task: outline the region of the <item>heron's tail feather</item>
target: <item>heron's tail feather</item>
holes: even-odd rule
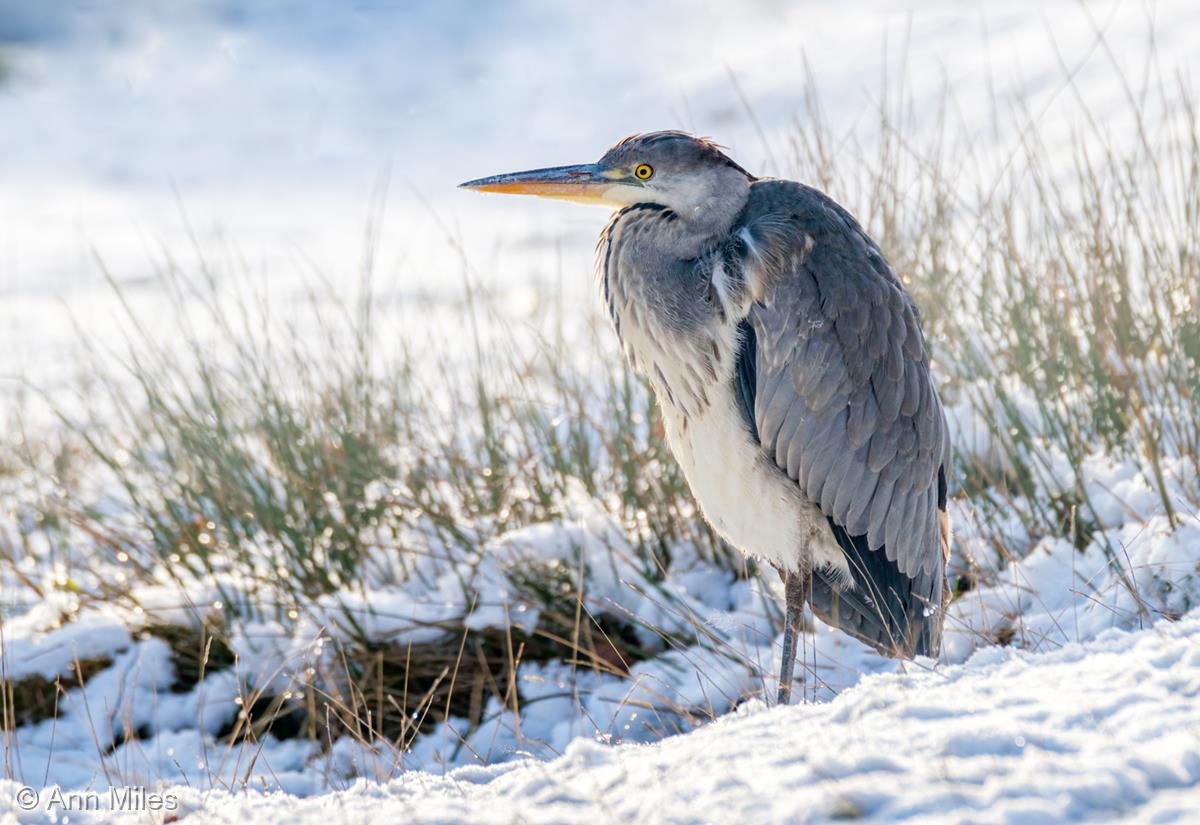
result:
[[[871,552],[865,536],[850,536],[830,519],[830,525],[847,558],[854,587],[849,588],[831,571],[813,570],[809,602],[815,614],[825,622],[840,629],[887,656],[909,658],[915,655],[937,657],[940,647],[943,621],[942,598],[943,565],[939,564],[932,573],[921,573],[915,578],[907,577],[886,555],[884,547]]]

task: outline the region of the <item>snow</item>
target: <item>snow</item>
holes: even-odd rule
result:
[[[343,790],[308,798],[247,788],[234,793],[177,785],[159,791],[177,797],[180,817],[189,822],[390,822],[556,823],[636,821],[650,823],[737,821],[762,823],[854,819],[866,822],[1016,823],[1112,820],[1186,822],[1194,815],[1200,760],[1200,611],[1141,631],[1109,631],[1086,643],[1070,643],[1048,654],[989,647],[960,665],[929,668],[911,664],[901,672],[872,676],[828,702],[770,709],[755,700],[700,730],[647,745],[610,746],[584,738],[574,740],[561,757],[547,762],[525,760],[488,767],[467,767],[439,774],[412,772],[383,783],[359,779]],[[142,821],[138,815],[94,812],[71,815],[72,823]],[[261,753],[285,771],[297,762],[281,748]],[[0,806],[13,798],[18,785],[0,782]]]
[[[35,631],[26,636],[22,635],[22,625],[28,627],[28,619],[34,617],[28,613],[7,624],[4,645],[4,677],[18,681],[34,675],[51,680],[58,676],[67,674],[75,661],[112,657],[127,650],[132,643],[127,623],[116,616],[95,616],[86,621],[69,623],[44,633]]]
[[[941,811],[951,821],[990,810],[999,822],[1031,817],[1087,819],[1090,810],[1118,811],[1195,778],[1197,742],[1187,732],[1200,668],[1194,649],[1200,628],[1200,524],[1193,519],[1171,529],[1163,516],[1106,530],[1123,550],[1122,565],[1112,565],[1098,541],[1080,551],[1067,541],[1047,539],[948,608],[942,663],[888,661],[821,623],[805,636],[804,708],[767,710],[755,696],[772,696],[779,646],[770,606],[778,599],[756,580],[732,582],[728,572],[679,551],[663,581],[653,585],[636,563],[624,535],[581,489],[563,503],[564,520],[513,530],[486,545],[479,559],[460,553],[428,558],[422,577],[340,592],[293,624],[243,622],[228,631],[239,662],[180,693],[168,689],[176,676],[165,643],[129,630],[175,615],[174,584],[140,590],[138,614],[109,605],[86,609],[63,625],[56,609],[30,611],[7,624],[4,653],[10,673],[65,676],[57,717],[22,726],[9,735],[10,775],[31,785],[75,790],[120,785],[165,789],[215,792],[201,804],[217,820],[241,806],[278,805],[300,817],[305,804],[275,791],[354,808],[387,799],[433,821],[452,820],[491,794],[546,798],[570,788],[580,812],[620,807],[619,797],[643,798],[619,780],[661,774],[672,808],[701,813],[709,803],[692,783],[713,783],[745,818],[770,822],[787,814],[764,801],[825,813],[850,806],[883,821]],[[326,753],[314,741],[266,736],[256,745],[231,745],[217,735],[259,692],[299,691],[311,669],[336,681],[339,644],[353,637],[340,626],[347,612],[370,637],[400,643],[438,640],[433,619],[457,626],[519,628],[532,621],[510,574],[534,563],[576,565],[582,557],[597,573],[586,607],[594,616],[637,614],[641,631],[653,627],[694,641],[668,649],[659,637],[656,657],[634,664],[627,678],[577,669],[563,662],[524,662],[519,667],[520,715],[491,697],[482,723],[474,728],[456,716],[416,738],[407,749],[343,737]],[[67,673],[73,661],[100,656],[113,661],[79,688]],[[460,583],[472,571],[486,604],[469,604]],[[448,802],[438,794],[483,781],[484,787]],[[554,760],[544,767],[501,768],[529,757]],[[546,821],[569,821],[573,816],[550,804]],[[250,790],[249,799],[224,800],[220,789]],[[787,795],[766,793],[770,781],[797,791]],[[896,773],[886,792],[876,787],[880,773]],[[1093,750],[1104,755],[1089,774],[1071,766],[1092,765]],[[1116,751],[1109,742],[1116,730],[1129,731]],[[213,594],[199,586],[190,589],[201,602]],[[632,747],[682,733],[659,746]],[[993,646],[1007,631],[1009,648]],[[739,766],[731,777],[719,764]]]

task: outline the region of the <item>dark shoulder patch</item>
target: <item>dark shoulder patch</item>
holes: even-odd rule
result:
[[[733,378],[735,394],[743,420],[755,442],[760,442],[755,417],[755,400],[757,384],[757,344],[755,332],[749,321],[744,320],[739,324],[738,331],[740,342]]]

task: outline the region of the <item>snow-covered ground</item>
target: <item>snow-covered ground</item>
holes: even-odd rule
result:
[[[384,783],[360,779],[345,790],[307,798],[280,793],[204,791],[182,785],[161,789],[161,805],[184,821],[331,823],[592,823],[599,822],[704,823],[734,822],[783,823],[828,821],[981,823],[1120,822],[1192,822],[1200,799],[1200,614],[1137,632],[1114,631],[1043,654],[991,647],[958,666],[908,665],[903,672],[871,677],[826,703],[770,709],[756,700],[698,731],[649,745],[612,746],[576,738],[561,757],[548,762],[526,760],[489,767],[466,767],[443,774],[410,773]],[[145,821],[146,813],[113,813],[107,790],[72,797],[100,799],[105,811],[69,814],[71,823]],[[18,822],[45,822],[45,813],[20,813],[14,804],[10,816]],[[0,781],[0,799],[17,799],[20,784]],[[41,790],[42,804],[59,805],[53,790]]]
[[[43,823],[55,787],[111,804],[108,787],[145,787],[176,800],[189,821],[783,822],[845,818],[963,822],[1195,821],[1200,807],[1200,528],[1188,456],[1163,456],[1164,483],[1131,462],[1095,451],[1075,479],[1064,455],[1037,484],[1046,498],[1084,488],[1097,521],[1086,546],[1023,532],[1015,498],[1011,546],[1027,555],[1004,559],[975,521],[970,502],[955,501],[958,558],[972,558],[980,582],[949,607],[943,660],[898,666],[821,625],[806,637],[804,706],[768,709],[752,696],[772,695],[779,643],[772,585],[739,578],[689,547],[676,547],[663,577],[643,566],[603,503],[573,489],[558,504],[563,518],[482,539],[478,555],[439,547],[412,577],[395,576],[386,546],[365,567],[361,580],[292,617],[244,623],[228,629],[237,664],[178,690],[169,646],[144,628],[185,620],[245,586],[235,575],[143,583],[118,603],[80,602],[122,566],[68,569],[62,556],[36,547],[20,569],[1,571],[0,662],[5,680],[64,678],[55,715],[2,734],[0,816]],[[658,4],[363,4],[343,13],[285,3],[182,3],[169,15],[151,1],[110,8],[0,1],[0,286],[0,400],[27,378],[54,391],[88,370],[71,318],[105,344],[119,342],[124,322],[103,273],[109,271],[154,335],[172,336],[162,274],[167,257],[194,271],[201,252],[223,280],[253,272],[277,294],[302,294],[319,271],[340,291],[354,289],[369,215],[376,217],[378,312],[409,335],[474,279],[508,293],[522,323],[536,294],[555,290],[569,306],[591,300],[590,251],[603,214],[550,204],[514,204],[453,191],[460,180],[503,170],[590,159],[627,132],[675,126],[714,136],[755,172],[789,172],[788,135],[805,125],[804,82],[809,75],[835,133],[869,134],[884,83],[903,75],[915,135],[936,130],[939,111],[1002,159],[1021,141],[1005,107],[1018,94],[1044,137],[1065,136],[1083,107],[1103,118],[1115,141],[1132,138],[1130,96],[1119,75],[1188,76],[1200,41],[1200,15],[1189,2],[1050,3]],[[351,635],[340,617],[354,615],[369,637],[398,644],[439,639],[430,622],[476,628],[533,627],[537,606],[523,601],[514,573],[538,564],[569,570],[583,558],[596,571],[586,610],[690,641],[676,648],[652,636],[639,640],[654,653],[624,677],[583,672],[557,661],[522,664],[520,713],[493,701],[476,729],[456,718],[402,748],[344,737],[327,749],[304,737],[230,746],[221,735],[256,688],[281,695],[332,664]],[[985,464],[997,458],[978,409],[963,399],[950,410],[958,451]],[[13,481],[0,483],[0,525],[22,534],[23,513],[5,511]],[[75,661],[100,662],[82,689],[69,673]],[[38,811],[21,811],[23,785],[38,790]],[[74,823],[121,817],[62,810]],[[469,576],[486,599],[471,601],[461,585]],[[35,600],[20,578],[51,585]],[[1163,511],[1161,489],[1176,503],[1175,524]]]

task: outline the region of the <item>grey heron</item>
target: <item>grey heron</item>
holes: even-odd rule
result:
[[[676,130],[631,135],[608,150],[598,162],[490,176],[460,185],[477,191],[535,195],[603,205],[615,209],[597,245],[597,268],[603,299],[626,359],[656,392],[669,444],[707,521],[738,550],[774,565],[784,582],[786,608],[778,702],[789,702],[798,632],[805,602],[817,617],[891,657],[937,656],[941,640],[951,537],[946,498],[950,439],[915,304],[880,249],[848,211],[822,192],[800,183],[752,176],[712,142]]]

